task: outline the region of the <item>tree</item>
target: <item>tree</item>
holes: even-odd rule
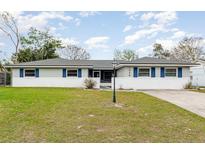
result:
[[[1,12],[0,15],[0,31],[1,31],[8,36],[15,48],[15,54],[17,54],[19,50],[20,40],[19,28],[18,28],[16,19],[9,13],[7,12]],[[15,59],[14,62],[16,62]]]
[[[197,60],[201,58],[201,57],[205,55],[204,49],[204,45],[203,43],[204,39],[201,37],[185,37],[184,39],[179,42],[177,46],[173,48],[172,54],[172,58],[175,59],[182,61],[193,62],[197,62]]]
[[[48,59],[60,57],[56,54],[56,50],[63,47],[62,46],[61,41],[55,38],[50,34],[48,30],[44,31],[40,31],[34,28],[30,28],[28,33],[27,36],[25,36],[21,37],[21,48],[19,49],[19,53],[14,53],[12,57],[14,57],[15,60],[16,58],[18,62],[27,62],[31,61],[38,60]]]
[[[0,60],[0,72],[4,70],[4,68],[2,62]]]
[[[27,62],[31,61],[38,60],[35,56],[35,52],[34,54],[30,49],[26,49],[22,50],[20,48],[20,51],[16,57],[17,57],[17,60],[19,63],[23,62]]]
[[[154,55],[153,56],[157,58],[164,59],[170,59],[170,56],[171,54],[169,50],[164,49],[162,45],[158,43],[156,43],[153,45],[153,49]]]
[[[3,65],[3,61],[4,61],[1,57],[1,55],[2,51],[0,49],[0,72],[5,70],[4,66]]]
[[[70,60],[85,60],[90,59],[90,54],[83,48],[79,47],[75,45],[68,45],[62,50],[61,55],[62,57]]]
[[[134,50],[128,49],[121,50],[117,49],[118,50],[115,50],[114,54],[114,58],[117,60],[123,60],[130,61],[135,60],[139,57],[138,56]]]
[[[5,68],[4,65],[7,65],[11,63],[5,59],[0,59],[0,72],[3,71],[10,71],[12,69],[8,68]],[[1,50],[0,52],[1,54]]]
[[[203,44],[204,39],[201,37],[186,37],[180,41],[179,42],[177,45],[170,50],[165,50],[161,44],[156,43],[153,47],[154,57],[166,59],[172,59],[180,61],[193,62],[193,63],[197,62],[197,60],[204,56],[205,56],[204,47],[204,42]]]

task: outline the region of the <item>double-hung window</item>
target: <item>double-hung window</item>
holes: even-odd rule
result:
[[[67,76],[70,77],[77,77],[77,70],[73,69],[72,70],[70,69],[68,70],[67,71]]]
[[[35,77],[35,70],[31,69],[27,69],[26,71],[25,69],[25,77]]]
[[[149,77],[150,75],[150,69],[148,68],[140,68],[139,71],[139,77]]]
[[[168,77],[176,77],[176,69],[171,68],[167,68],[166,70],[165,68],[165,76]]]

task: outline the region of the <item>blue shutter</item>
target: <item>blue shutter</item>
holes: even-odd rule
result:
[[[134,67],[133,73],[133,77],[137,77],[138,75],[138,68],[136,67]]]
[[[78,69],[78,77],[81,78],[82,76],[82,69]]]
[[[35,73],[35,75],[38,79],[39,75],[39,68],[36,68]]]
[[[178,67],[178,78],[182,78],[182,67]]]
[[[151,77],[155,77],[155,67],[152,67],[151,70]]]
[[[20,78],[23,78],[24,76],[24,69],[22,68],[20,68],[20,70],[19,74]]]
[[[66,78],[66,68],[63,68],[62,71],[62,77],[65,78]]]
[[[165,71],[164,67],[161,67],[160,72],[160,77],[165,77]]]

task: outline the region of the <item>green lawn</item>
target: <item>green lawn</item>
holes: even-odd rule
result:
[[[200,90],[197,91],[200,92],[205,93],[205,89],[202,89]]]
[[[197,90],[195,89],[190,91],[198,92],[205,93],[205,89],[203,89]]]
[[[85,90],[78,89],[50,88],[0,88],[0,142],[205,142],[205,119],[182,109],[176,106],[145,94],[137,92],[117,92],[117,99],[123,107],[115,106],[111,101],[112,95],[111,91]]]

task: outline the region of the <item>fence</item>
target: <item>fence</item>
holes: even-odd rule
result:
[[[205,86],[205,66],[201,66],[199,67],[195,67],[191,69],[192,73],[192,85],[195,86]]]
[[[0,86],[6,86],[11,84],[11,74],[7,72],[0,72]]]

